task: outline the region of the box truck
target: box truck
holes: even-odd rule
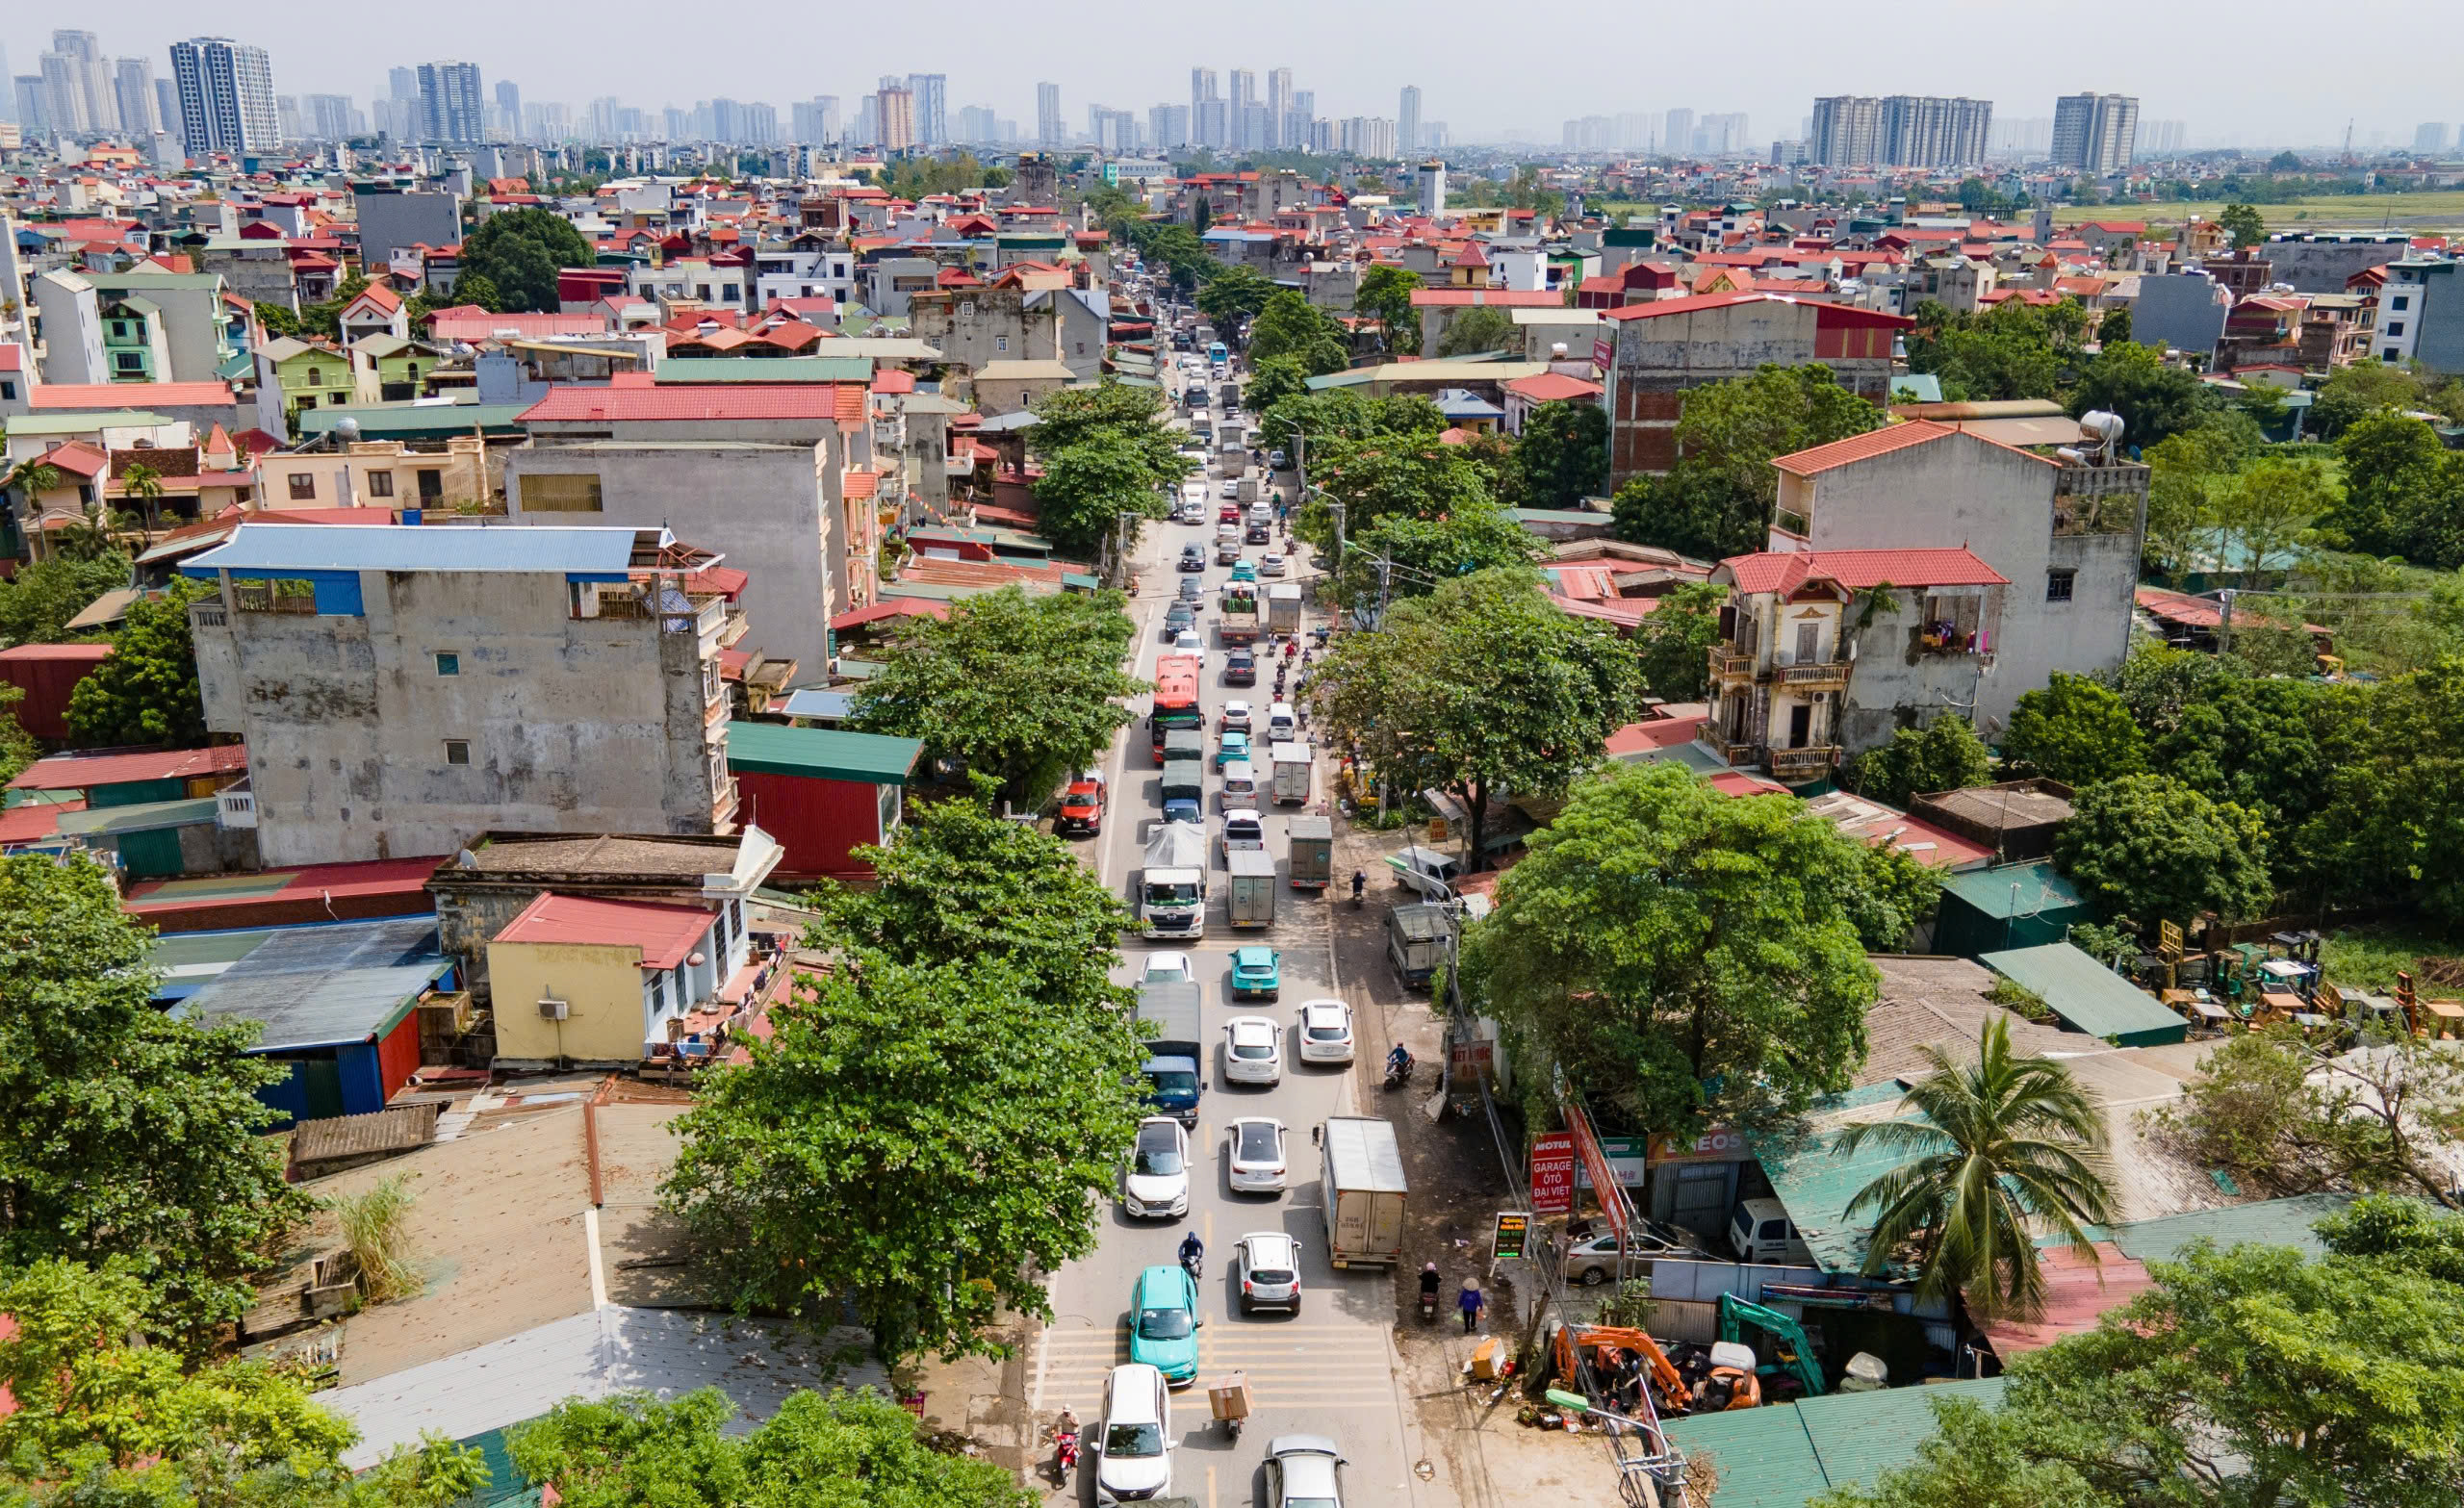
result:
[[[1194,983],[1168,981],[1141,984],[1136,1016],[1141,1023],[1152,1023],[1155,1034],[1143,1043],[1147,1055],[1142,1070],[1148,1084],[1147,1099],[1159,1112],[1174,1116],[1194,1128],[1204,1085],[1199,1067],[1203,1046],[1199,1036],[1200,988]]]
[[[1309,746],[1294,741],[1281,741],[1271,744],[1271,794],[1274,805],[1305,805],[1312,799],[1314,767]]]
[[[1337,1268],[1364,1265],[1390,1265],[1400,1260],[1407,1185],[1395,1131],[1389,1120],[1368,1117],[1331,1117],[1321,1128],[1323,1207],[1329,1262]]]
[[[1203,827],[1187,823],[1168,822],[1157,827],[1147,839],[1138,891],[1142,933],[1147,938],[1177,938],[1194,940],[1202,936],[1209,868],[1207,842]]]
[[[1230,851],[1226,856],[1229,874],[1229,921],[1234,930],[1256,929],[1270,927],[1273,923],[1277,868],[1270,853],[1263,849],[1245,849]]]
[[[1301,626],[1303,589],[1298,583],[1279,583],[1268,587],[1267,601],[1268,626],[1271,632],[1288,635],[1299,633]]]
[[[1325,889],[1332,879],[1332,835],[1331,817],[1322,815],[1295,815],[1289,819],[1287,826],[1289,844],[1289,882],[1293,887]]]

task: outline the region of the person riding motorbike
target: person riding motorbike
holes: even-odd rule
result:
[[[1356,869],[1351,879],[1351,891],[1353,899],[1356,905],[1361,901],[1367,882],[1366,873]]]
[[[1433,1315],[1439,1298],[1441,1282],[1437,1265],[1432,1262],[1425,1264],[1419,1279],[1420,1306],[1424,1318]]]
[[[1193,1230],[1185,1238],[1178,1249],[1179,1263],[1194,1276],[1199,1270],[1203,1257],[1203,1244],[1196,1233]]]
[[[1395,1043],[1386,1060],[1386,1068],[1390,1074],[1396,1074],[1405,1071],[1413,1063],[1412,1056],[1399,1041]]]

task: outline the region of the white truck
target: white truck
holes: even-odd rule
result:
[[[1146,938],[1201,938],[1203,933],[1210,865],[1207,841],[1202,826],[1169,822],[1159,825],[1147,838],[1139,887],[1142,932]]]
[[[1303,588],[1297,583],[1277,583],[1269,587],[1267,594],[1267,626],[1270,632],[1288,635],[1299,633],[1301,626]]]
[[[1277,866],[1270,853],[1264,849],[1240,849],[1225,855],[1229,873],[1228,910],[1230,925],[1236,931],[1265,928],[1273,925],[1277,883]]]
[[[1276,742],[1271,745],[1271,794],[1274,805],[1305,805],[1313,798],[1314,765],[1309,746],[1296,742]]]
[[[1395,1132],[1389,1120],[1369,1117],[1330,1117],[1319,1131],[1322,1159],[1322,1198],[1329,1262],[1338,1269],[1358,1265],[1390,1265],[1400,1260],[1407,1184]]]

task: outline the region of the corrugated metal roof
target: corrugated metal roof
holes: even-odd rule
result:
[[[366,1042],[397,1023],[421,994],[450,970],[452,964],[440,953],[432,915],[364,923],[301,927],[280,932],[247,954],[189,1001],[186,1009],[208,1023],[257,1022],[265,1028],[254,1051],[259,1053]]]
[[[772,724],[737,722],[728,725],[728,758],[731,771],[777,774],[865,783],[905,785],[922,749],[920,740],[833,729],[792,728]]]
[[[324,434],[346,418],[358,422],[364,439],[397,438],[441,433],[465,433],[476,429],[519,434],[519,421],[529,405],[522,403],[404,403],[305,410],[297,418],[303,435]]]
[[[209,381],[80,384],[41,383],[27,390],[28,406],[35,411],[115,408],[134,402],[151,402],[179,407],[236,406],[238,398],[228,382]]]
[[[134,782],[242,772],[247,768],[244,745],[227,745],[208,749],[55,755],[35,762],[10,783],[13,789],[64,791]]]
[[[121,409],[61,415],[21,415],[10,417],[0,422],[8,435],[27,437],[62,434],[76,434],[107,428],[158,427],[179,422],[158,414],[138,410]]]
[[[813,356],[790,357],[667,357],[655,368],[655,382],[664,385],[690,383],[758,383],[790,384],[828,382],[872,382],[875,363],[870,356]]]
[[[1794,1404],[1783,1404],[1682,1418],[1666,1423],[1667,1439],[1690,1460],[1702,1460],[1715,1471],[1718,1483],[1714,1508],[1798,1508],[1829,1487],[1819,1457]]]
[[[1885,1470],[1910,1463],[1920,1446],[1937,1433],[1931,1400],[1961,1396],[1991,1407],[1999,1404],[2008,1380],[1998,1377],[1852,1393],[1835,1393],[1795,1402],[1672,1419],[1665,1425],[1669,1440],[1690,1459],[1708,1459],[1718,1475],[1715,1508],[1799,1508],[1823,1492],[1859,1484],[1870,1485]]]
[[[1937,1432],[1932,1401],[1945,1396],[1963,1396],[1989,1407],[1998,1406],[2008,1379],[1998,1377],[1919,1387],[1892,1388],[1871,1393],[1835,1393],[1794,1403],[1831,1490],[1874,1482],[1883,1471],[1910,1462],[1920,1444]]]
[[[214,823],[218,819],[218,798],[211,796],[86,809],[59,815],[57,831],[74,835],[112,835]]]
[[[631,528],[546,526],[490,527],[391,525],[356,528],[251,523],[243,524],[228,543],[182,564],[183,575],[209,576],[220,569],[238,572],[323,571],[439,571],[624,574],[630,564],[636,533]]]
[[[293,1131],[289,1151],[293,1165],[411,1150],[432,1142],[440,1105],[433,1101],[388,1107],[377,1112],[300,1121]]]
[[[2071,944],[2065,942],[1983,955],[1979,960],[2036,993],[2069,1025],[2093,1036],[2117,1038],[2122,1045],[2146,1045],[2181,1040],[2188,1034],[2186,1021]]]
[[[2357,1196],[2328,1191],[2176,1214],[2114,1227],[2113,1241],[2127,1256],[2143,1263],[2176,1261],[2182,1248],[2194,1240],[2210,1240],[2221,1250],[2246,1241],[2293,1246],[2313,1259],[2325,1255],[2325,1247],[2312,1228],[2317,1219],[2343,1210]]]
[[[2087,907],[2087,900],[2049,863],[2040,862],[1964,872],[1944,878],[1943,888],[1988,918],[2004,919]]]
[[[1853,1199],[1873,1180],[1914,1159],[1913,1155],[1869,1142],[1853,1157],[1843,1157],[1835,1150],[1835,1131],[1816,1132],[1785,1149],[1756,1142],[1755,1149],[1773,1189],[1810,1251],[1815,1265],[1832,1274],[1855,1273],[1861,1269],[1869,1242],[1870,1223],[1846,1213]],[[1841,1108],[1860,1103],[1889,1106],[1904,1098],[1904,1090],[1897,1083],[1885,1083],[1824,1102],[1823,1110]],[[1916,1115],[1885,1115],[1873,1118],[1917,1120]]]
[[[711,930],[716,913],[706,908],[542,892],[490,940],[504,943],[542,943],[617,947],[635,950],[642,969],[669,969],[685,960],[696,942]]]

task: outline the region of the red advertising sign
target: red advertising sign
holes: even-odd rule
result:
[[[1576,1150],[1572,1133],[1550,1133],[1534,1137],[1529,1156],[1529,1180],[1533,1214],[1572,1214],[1574,1201]]]
[[[1592,353],[1593,364],[1604,372],[1613,366],[1613,345],[1608,339],[1595,339]]]
[[[1588,1123],[1587,1115],[1568,1105],[1564,1111],[1578,1154],[1613,1230],[1622,1238],[1627,1234],[1628,1224],[1626,1202],[1616,1173]]]
[[[1743,1161],[1752,1157],[1743,1133],[1725,1126],[1715,1126],[1689,1141],[1668,1137],[1654,1137],[1650,1145],[1647,1161],[1654,1165],[1683,1163]]]

